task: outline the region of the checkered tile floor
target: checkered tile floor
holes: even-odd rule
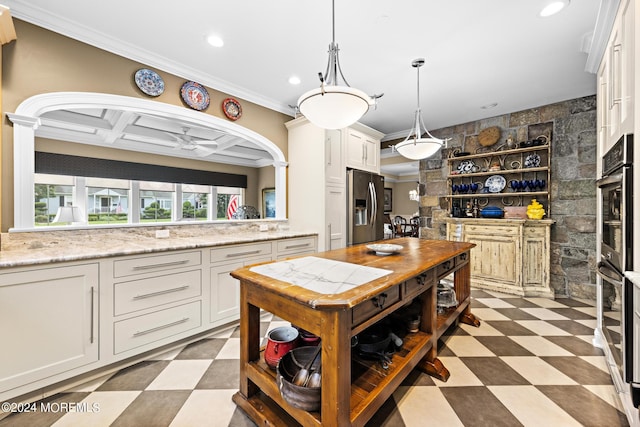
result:
[[[596,319],[595,307],[572,299],[520,298],[492,292],[472,290],[472,311],[482,322],[480,329],[462,324],[441,338],[439,357],[452,374],[446,383],[416,371],[412,372],[402,385],[370,421],[369,426],[578,426],[614,427],[628,425],[609,376],[602,351],[591,345]],[[122,426],[149,427],[178,426],[251,426],[255,425],[232,402],[231,397],[238,389],[239,355],[239,334],[236,327],[156,358],[125,369],[115,374],[53,396],[49,401],[64,403],[82,402],[99,408],[99,412],[27,413],[12,415],[0,421],[0,426]],[[289,323],[265,315],[262,332]]]

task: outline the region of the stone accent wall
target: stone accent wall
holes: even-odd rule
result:
[[[501,136],[495,147],[504,143],[509,134],[514,135],[517,142],[529,139],[536,130],[552,126],[550,204],[551,219],[556,221],[551,230],[551,285],[556,295],[596,300],[596,184],[596,99],[594,95],[445,128],[432,131],[433,135],[443,138],[451,138],[448,147],[429,159],[420,161],[419,189],[420,195],[421,238],[442,239],[446,238],[446,227],[443,220],[449,215],[447,202],[445,197],[448,192],[447,176],[448,172],[446,159],[451,150],[464,147],[464,151],[474,152],[478,148],[477,135],[483,129],[493,126],[501,127]]]

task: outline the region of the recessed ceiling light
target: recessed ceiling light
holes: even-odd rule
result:
[[[484,105],[479,108],[483,109],[491,109],[497,106],[499,104],[497,103],[493,103],[485,105]]]
[[[570,2],[570,0],[564,0],[562,1],[554,1],[545,6],[540,13],[540,17],[546,17],[551,16],[559,12],[567,6]]]
[[[207,42],[211,45],[215,47],[222,47],[224,44],[223,40],[219,36],[213,35],[209,35],[207,38]]]
[[[301,83],[301,81],[299,77],[295,76],[291,76],[288,80],[289,83],[293,85],[297,85]]]

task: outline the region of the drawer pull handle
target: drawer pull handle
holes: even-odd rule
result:
[[[447,261],[445,262],[444,262],[443,266],[445,270],[447,270],[451,268],[451,261]]]
[[[262,251],[260,250],[255,250],[251,251],[242,252],[227,254],[226,257],[234,257],[243,256],[260,253]]]
[[[421,287],[425,285],[426,281],[426,273],[424,273],[416,277],[417,282]]]
[[[379,295],[381,296],[374,297],[372,298],[372,302],[375,307],[382,309],[384,306],[387,296],[386,292]]]
[[[464,253],[460,255],[460,259],[464,261],[467,259],[467,255],[469,254],[466,253]]]
[[[159,291],[133,296],[132,299],[135,300],[143,299],[162,295],[170,293],[177,292],[185,290],[189,288],[189,285],[185,285],[183,286],[177,287]]]
[[[290,249],[297,248],[306,247],[310,246],[309,243],[302,243],[304,244],[288,245],[284,248],[286,249]]]
[[[135,332],[132,337],[136,337],[144,335],[158,331],[164,329],[181,324],[186,322],[191,318],[187,317],[186,317],[179,320],[163,325],[152,328],[146,330]]]
[[[90,343],[93,344],[94,342],[94,287],[92,286],[90,290],[90,303],[91,307],[90,316]]]
[[[188,263],[190,261],[186,260],[179,260],[181,261],[176,261],[161,263],[134,266],[132,270],[144,270],[162,267],[176,266]]]

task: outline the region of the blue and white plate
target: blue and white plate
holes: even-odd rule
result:
[[[144,93],[150,96],[156,97],[160,95],[164,92],[165,86],[164,82],[160,75],[153,71],[149,69],[144,68],[137,71],[134,76],[134,80],[138,88]]]
[[[540,166],[540,162],[541,160],[539,155],[534,153],[528,155],[525,160],[524,165],[527,168],[535,167],[539,167]]]
[[[184,102],[190,107],[196,110],[202,111],[209,107],[210,99],[207,89],[198,83],[191,81],[187,81],[189,82],[185,82],[181,88],[181,96]]]

